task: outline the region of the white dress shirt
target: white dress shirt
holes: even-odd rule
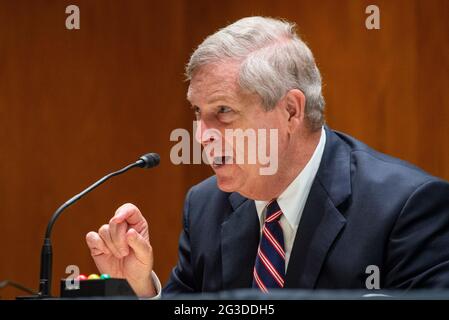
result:
[[[316,175],[321,162],[322,157],[326,140],[326,134],[324,128],[322,128],[319,142],[311,158],[304,168],[286,189],[282,193],[277,199],[278,204],[283,213],[280,220],[283,231],[284,241],[284,248],[286,256],[285,265],[286,271],[288,264],[293,244],[299,224],[311,187]],[[261,234],[265,218],[268,201],[261,201],[255,200],[256,209],[259,217]]]

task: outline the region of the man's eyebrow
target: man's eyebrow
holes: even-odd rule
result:
[[[209,104],[211,104],[220,100],[223,101],[228,101],[232,100],[229,96],[225,95],[216,95],[209,98],[210,99],[206,102]]]

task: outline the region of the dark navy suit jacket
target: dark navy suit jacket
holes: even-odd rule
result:
[[[377,152],[351,137],[326,128],[327,139],[321,163],[310,191],[296,235],[286,275],[285,287],[309,289],[366,289],[367,266],[374,265],[379,267],[381,289],[438,288],[449,287],[449,184],[405,162]],[[218,189],[214,176],[191,188],[186,197],[183,219],[183,228],[179,243],[179,261],[162,293],[210,292],[251,287],[253,269],[260,236],[260,226],[254,202],[236,193],[226,193]]]

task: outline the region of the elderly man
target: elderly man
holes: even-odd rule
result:
[[[274,175],[262,175],[259,170],[267,164],[221,161],[224,155],[217,147],[211,155],[214,176],[191,188],[186,197],[182,231],[179,243],[179,260],[163,293],[209,292],[251,287],[264,292],[281,288],[365,289],[367,284],[385,289],[449,287],[449,184],[407,163],[376,152],[353,138],[324,126],[324,101],[321,90],[321,77],[310,49],[296,34],[293,25],[287,22],[263,17],[248,17],[240,20],[208,37],[193,54],[186,69],[190,82],[188,96],[199,124],[197,135],[204,147],[214,144],[229,145],[223,133],[227,129],[277,129],[278,166]],[[118,209],[108,224],[86,236],[94,261],[101,272],[126,278],[139,296],[151,297],[161,293],[160,284],[153,271],[153,254],[149,240],[147,223],[140,211],[132,204],[126,204]],[[222,135],[204,135],[204,131],[212,129]],[[378,279],[372,282],[366,280],[371,271]],[[235,157],[237,152],[234,148],[228,156]]]

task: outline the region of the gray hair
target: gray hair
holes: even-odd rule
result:
[[[266,110],[272,110],[278,102],[289,90],[298,89],[304,93],[306,100],[305,115],[309,122],[312,129],[318,129],[325,123],[323,114],[325,102],[322,94],[321,76],[314,59],[312,52],[296,33],[295,24],[271,18],[257,16],[240,19],[206,38],[198,47],[191,56],[186,68],[186,77],[190,81],[196,70],[205,65],[226,60],[236,61],[240,63],[238,81],[241,88],[248,91],[259,95]]]

